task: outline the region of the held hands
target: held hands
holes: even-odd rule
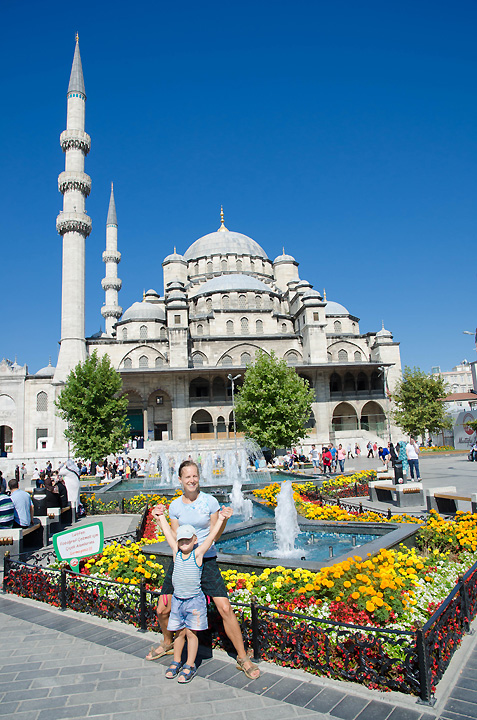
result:
[[[162,516],[164,515],[165,508],[163,504],[159,504],[155,506],[154,506],[151,511],[151,515],[157,520]]]
[[[223,507],[219,510],[218,517],[221,521],[227,521],[233,514],[233,509],[230,507]]]

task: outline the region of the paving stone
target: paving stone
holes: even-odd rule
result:
[[[11,673],[22,672],[25,668],[25,663],[12,663],[0,668],[0,682],[5,682],[4,674]],[[36,662],[28,663],[28,669],[33,670],[39,669],[42,664],[41,661]],[[2,650],[2,656],[3,654],[3,648]]]
[[[450,711],[444,710],[442,714],[439,716],[439,720],[468,720],[468,716],[463,716],[463,715],[459,713],[455,713]]]
[[[198,675],[202,677],[207,677],[218,670],[225,667],[230,664],[219,659],[215,658],[199,664],[198,667]]]
[[[302,683],[299,687],[287,696],[286,702],[300,707],[304,707],[316,696],[322,691],[322,688],[315,686],[310,683]]]
[[[129,711],[140,708],[140,699],[131,699],[120,700],[114,702],[114,713],[119,713],[122,711],[120,710]],[[111,704],[109,701],[105,702],[96,702],[93,693],[89,698],[91,705],[89,714],[104,714],[111,711]]]
[[[476,718],[477,716],[477,685],[474,680],[474,689],[465,688],[459,687],[455,687],[452,691],[450,697],[459,699],[467,702],[476,704]]]
[[[26,700],[36,698],[43,698],[48,696],[49,692],[49,688],[37,688],[39,689],[17,690],[12,690],[9,692],[4,693],[1,702],[18,701]]]
[[[369,701],[356,696],[345,695],[329,712],[333,717],[337,717],[343,720],[351,720],[356,717],[361,710],[367,705]],[[326,689],[314,699],[318,701],[326,691]],[[313,707],[321,712],[326,712],[312,704],[306,707]]]
[[[231,698],[217,699],[215,691],[208,691],[209,695],[213,695],[213,703],[216,714],[221,715],[225,714],[227,710],[238,709],[233,706],[237,704],[242,712],[259,708],[264,708],[264,704],[261,697],[258,695],[249,694],[242,696],[233,703],[231,702]],[[194,704],[196,700],[196,696],[194,692],[193,697]],[[272,702],[273,707],[277,705]]]
[[[471,718],[475,719],[477,716],[477,704],[467,702],[453,698],[450,698],[447,702],[443,712],[453,712],[462,716]]]
[[[38,715],[37,720],[71,720],[71,707],[67,707],[65,708],[53,708],[41,710]],[[89,703],[75,707],[76,717],[84,717],[87,715],[89,708]]]
[[[92,702],[106,702],[110,703],[115,702],[117,690],[102,690],[100,686],[89,695],[87,699]],[[76,695],[67,695],[67,705],[73,707],[84,703],[85,699],[84,694],[78,694]],[[132,688],[128,690],[131,694]]]
[[[9,701],[11,702],[0,703],[0,715],[5,715],[9,716],[14,714],[20,703],[19,701]]]
[[[102,670],[102,664],[82,664],[84,665],[69,666],[63,667],[59,669],[59,675],[76,674],[80,674],[97,673]]]
[[[87,683],[80,682],[76,684],[63,685],[52,687],[50,691],[50,697],[52,697],[83,694],[86,695],[94,692],[96,688],[96,684],[92,683]]]
[[[251,682],[255,682],[246,677],[244,673],[238,671],[236,675],[232,676],[230,679],[226,681],[227,686],[239,689],[243,689],[248,688]],[[213,680],[215,676],[211,678]]]
[[[299,688],[303,684],[302,681],[287,677],[281,677],[276,683],[265,692],[263,693],[263,697],[267,697],[279,700],[284,700],[291,693]]]
[[[238,673],[242,674],[235,666],[227,663],[224,663],[222,668],[218,670],[209,676],[208,677],[216,682],[226,682],[232,677]]]
[[[268,672],[262,672],[259,678],[252,680],[248,679],[247,690],[256,694],[260,695],[265,692],[271,688],[280,680],[280,676],[276,674]],[[215,679],[216,675],[211,678]]]
[[[43,698],[31,699],[22,701],[19,708],[20,711],[40,710],[48,708],[59,708],[64,707],[67,703],[68,695],[62,695],[60,696],[52,696]]]
[[[248,712],[244,713],[247,719],[248,720],[289,720],[296,717],[297,713],[295,708],[284,703],[281,703],[274,706],[265,708],[255,711],[250,711],[252,716],[251,718]]]
[[[32,681],[15,680],[10,682],[4,683],[0,683],[0,692],[6,692],[12,690],[19,692],[23,690],[27,690],[31,687],[34,687]]]
[[[319,692],[305,707],[321,713],[327,713],[339,703],[345,697],[344,693],[332,688],[326,687]]]
[[[373,700],[371,700],[366,706],[356,717],[360,720],[386,720],[390,714],[393,709],[392,705]]]
[[[399,706],[394,708],[388,718],[388,720],[418,720],[422,717],[422,713],[411,708],[399,707]]]

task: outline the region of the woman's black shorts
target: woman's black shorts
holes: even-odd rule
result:
[[[203,567],[201,579],[201,587],[205,595],[211,597],[229,597],[215,557],[203,558]],[[163,582],[161,593],[170,595],[173,594],[172,576],[174,563],[172,561]]]

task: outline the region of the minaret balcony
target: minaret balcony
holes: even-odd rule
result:
[[[118,278],[110,277],[105,277],[101,282],[103,290],[113,289],[117,291],[121,290],[122,284],[122,280]]]
[[[78,232],[86,237],[91,233],[92,225],[92,220],[86,213],[64,212],[60,212],[57,218],[56,225],[58,234],[63,235],[69,232]]]
[[[60,143],[63,153],[71,149],[79,149],[86,155],[88,154],[91,146],[91,138],[86,132],[76,129],[67,129],[60,134]]]
[[[70,171],[63,171],[58,178],[58,188],[60,193],[64,194],[68,191],[73,190],[80,191],[86,198],[90,194],[92,182],[90,176],[82,172]]]
[[[108,262],[112,262],[119,263],[121,259],[121,254],[119,251],[111,250],[107,250],[103,252],[102,257],[103,262],[107,263]]]
[[[120,318],[123,312],[122,307],[115,305],[103,305],[101,309],[101,313],[104,318],[111,317],[116,318]]]

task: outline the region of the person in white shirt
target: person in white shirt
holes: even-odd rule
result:
[[[408,460],[411,478],[411,481],[414,481],[414,469],[416,473],[416,481],[420,481],[419,458],[419,447],[412,436],[406,446],[406,455]]]

